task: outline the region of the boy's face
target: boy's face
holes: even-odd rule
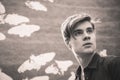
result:
[[[77,26],[74,30],[72,34],[73,34],[73,38],[72,36],[71,38],[68,45],[70,48],[71,50],[72,48],[72,52],[73,51],[78,55],[84,54],[82,55],[87,54],[94,52],[96,48],[96,38],[95,31],[91,23],[87,21],[86,21],[82,23],[77,25]]]

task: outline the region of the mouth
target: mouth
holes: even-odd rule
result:
[[[93,44],[91,43],[87,43],[83,44],[83,46],[91,46]]]

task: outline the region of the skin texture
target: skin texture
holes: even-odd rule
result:
[[[95,36],[96,32],[95,34],[95,29],[93,29],[93,27],[89,21],[85,21],[82,23],[77,25],[77,26],[73,31],[73,33],[72,33],[74,37],[70,37],[72,38],[70,40],[68,46],[73,53],[75,53],[75,56],[76,54],[78,58],[82,60],[82,61],[79,62],[83,64],[81,65],[85,67],[86,66],[87,66],[93,55],[95,50],[96,50],[96,34]]]

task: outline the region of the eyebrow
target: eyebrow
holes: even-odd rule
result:
[[[88,27],[87,29],[89,30],[90,29],[95,29],[92,27]]]
[[[73,32],[76,31],[82,31],[82,29],[77,29],[73,30]]]

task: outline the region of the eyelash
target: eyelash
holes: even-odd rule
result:
[[[92,33],[93,31],[93,29],[88,29],[87,31],[88,33]]]
[[[83,31],[75,31],[74,34],[74,36],[82,35],[83,33]],[[87,33],[91,33],[95,30],[92,29],[89,29],[88,28]]]
[[[74,36],[77,36],[83,34],[83,31],[76,31],[75,33],[74,31]]]

